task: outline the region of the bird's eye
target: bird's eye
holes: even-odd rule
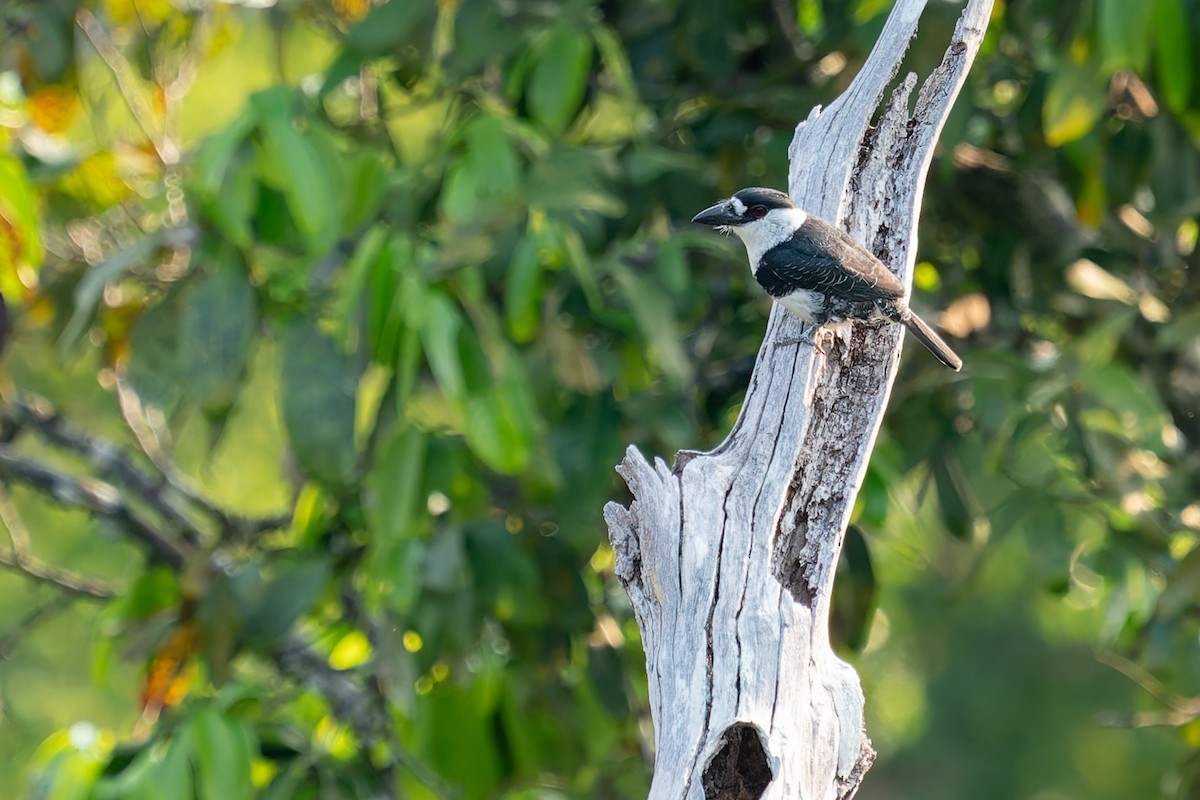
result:
[[[749,210],[750,216],[756,219],[760,219],[767,215],[768,209],[762,205],[754,205]]]

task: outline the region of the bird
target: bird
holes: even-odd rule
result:
[[[700,211],[691,221],[738,237],[745,246],[753,276],[768,295],[804,321],[819,326],[853,319],[869,320],[881,317],[905,326],[943,365],[958,372],[964,362],[932,328],[907,306],[904,284],[875,256],[838,227],[799,208],[786,193],[770,188],[752,187],[739,190],[727,199]]]

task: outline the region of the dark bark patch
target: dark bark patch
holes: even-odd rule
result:
[[[721,747],[706,766],[702,777],[705,800],[758,800],[764,793],[773,778],[760,730],[752,724],[739,722],[726,729],[721,738]]]

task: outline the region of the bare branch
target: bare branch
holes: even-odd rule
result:
[[[0,444],[0,479],[22,483],[65,505],[82,508],[99,517],[110,520],[146,546],[151,555],[175,569],[180,569],[191,555],[192,548],[185,543],[175,541],[161,532],[132,509],[113,486],[100,481],[70,476],[40,462],[15,454],[10,446]]]
[[[1171,693],[1160,681],[1141,666],[1116,653],[1105,650],[1099,650],[1094,654],[1097,661],[1115,670],[1139,686],[1142,690],[1161,703],[1173,709],[1172,718],[1181,718],[1186,722],[1200,716],[1200,698],[1188,698]],[[1184,724],[1162,722],[1150,724]]]
[[[49,584],[69,593],[94,599],[108,599],[115,596],[115,591],[100,581],[83,577],[45,563],[31,556],[28,531],[11,497],[4,488],[0,486],[0,521],[5,525],[13,545],[12,555],[0,553],[0,566],[5,566],[35,581]]]
[[[107,600],[116,596],[115,590],[96,580],[82,577],[27,556],[19,556],[0,553],[0,565],[7,567],[35,581],[51,585],[67,593],[91,599]]]
[[[19,557],[30,553],[30,537],[26,526],[6,489],[0,486],[0,520],[8,530],[15,554]]]
[[[71,427],[47,401],[19,394],[10,405],[8,414],[16,427],[28,426],[49,443],[84,456],[101,477],[124,486],[154,510],[191,545],[198,546],[204,536],[203,532],[169,496],[171,488],[164,479],[154,480],[136,467],[124,452],[114,444]]]
[[[224,538],[248,538],[263,532],[281,529],[290,524],[291,514],[287,512],[277,515],[260,518],[247,518],[233,514],[210,501],[190,486],[178,472],[171,460],[166,442],[169,438],[168,432],[153,421],[152,417],[157,411],[144,405],[138,395],[124,379],[118,379],[117,392],[122,418],[141,450],[165,482],[175,491],[204,512],[217,520]]]
[[[135,121],[154,149],[162,164],[171,165],[178,163],[180,155],[178,147],[165,136],[156,133],[152,114],[144,99],[133,69],[114,43],[108,33],[89,9],[82,8],[77,11],[77,25],[93,46],[113,76],[119,90]]]

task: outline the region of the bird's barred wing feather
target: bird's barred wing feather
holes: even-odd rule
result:
[[[904,286],[886,266],[846,234],[824,220],[809,216],[791,240],[764,253],[754,277],[772,297],[782,297],[798,290],[815,291],[833,295],[849,301],[870,301],[904,297]]]

